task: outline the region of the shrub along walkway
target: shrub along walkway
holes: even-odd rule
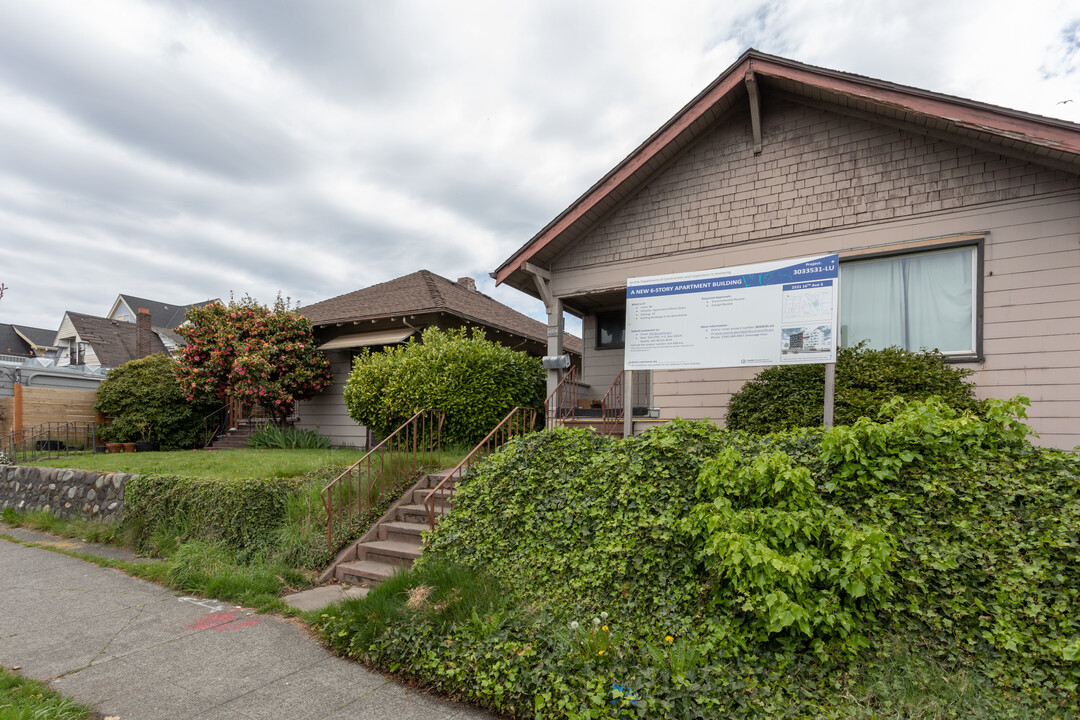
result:
[[[182,597],[165,588],[65,555],[0,539],[0,663],[32,678],[48,681],[54,689],[109,716],[152,720],[182,717],[192,720],[275,718],[376,718],[380,720],[493,718],[486,713],[421,694],[332,654],[306,633],[297,623],[210,600]],[[0,522],[0,532],[24,541],[60,542],[52,536],[9,528]],[[98,547],[80,543],[78,551],[93,555]]]

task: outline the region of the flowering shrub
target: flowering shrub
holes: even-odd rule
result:
[[[178,379],[187,397],[192,398],[201,393],[208,393],[222,400],[230,398],[243,403],[262,407],[279,425],[292,414],[297,401],[308,399],[332,384],[329,360],[317,347],[312,323],[289,308],[288,303],[279,296],[272,308],[260,305],[249,297],[224,305],[217,303],[190,310],[187,316],[189,323],[176,330],[188,343],[180,349]]]

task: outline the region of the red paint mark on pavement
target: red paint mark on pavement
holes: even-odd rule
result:
[[[187,629],[200,630],[213,630],[221,632],[231,632],[242,628],[255,626],[259,624],[261,620],[255,619],[249,619],[230,626],[229,623],[236,619],[240,613],[236,610],[212,613],[199,618],[193,625],[187,626]]]

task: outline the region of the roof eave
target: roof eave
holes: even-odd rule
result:
[[[897,109],[907,113],[940,118],[961,129],[995,135],[1038,148],[1046,148],[1074,157],[1080,167],[1080,127],[1073,123],[823,68],[819,68],[749,49],[715,80],[632,152],[500,265],[491,275],[497,285],[505,282],[533,297],[539,296],[525,272],[525,264],[598,206],[601,201],[630,180],[670,144],[692,129],[693,124],[731,93],[741,90],[746,73],[786,80],[857,98],[876,107]]]

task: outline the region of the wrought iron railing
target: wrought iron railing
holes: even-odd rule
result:
[[[608,434],[618,434],[621,430],[621,426],[625,417],[625,371],[621,369],[612,384],[601,400],[601,432]],[[636,371],[632,376],[632,395],[630,412],[632,417],[635,408],[645,408],[649,403],[651,395],[651,371]]]
[[[230,405],[225,405],[209,414],[203,418],[203,441],[202,445],[204,448],[208,447],[225,433],[228,429],[232,416],[230,410]]]
[[[55,458],[76,454],[94,452],[97,435],[96,431],[97,425],[93,422],[44,423],[43,424],[20,430],[11,429],[9,435],[0,439],[0,449],[11,462],[31,462],[42,459]]]
[[[536,423],[537,411],[533,408],[516,407],[454,468],[429,492],[424,501],[424,506],[427,511],[429,527],[434,528],[437,517],[448,512],[456,484],[461,481],[467,469],[473,464],[492,452],[512,438],[532,431]]]
[[[567,419],[573,417],[578,403],[578,392],[579,388],[578,375],[578,370],[577,366],[572,366],[545,401],[545,424],[547,429],[564,424]]]
[[[354,525],[368,509],[379,504],[386,494],[394,489],[400,479],[413,476],[427,468],[436,469],[441,459],[441,436],[444,414],[441,410],[427,409],[418,412],[324,488],[321,493],[326,515],[328,549],[332,550],[351,538]]]

